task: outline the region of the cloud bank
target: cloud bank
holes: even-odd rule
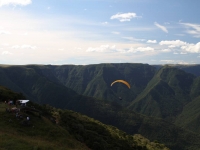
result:
[[[32,3],[32,1],[30,0],[0,0],[0,7],[6,5],[20,5],[24,6]]]
[[[102,45],[99,47],[90,47],[85,51],[88,52],[114,52],[115,50],[115,45],[110,46],[108,45]]]
[[[186,34],[187,33],[194,36],[194,37],[199,38],[200,38],[200,25],[199,24],[185,23],[180,23],[183,25],[187,28]]]
[[[185,52],[194,53],[199,53],[200,51],[200,42],[199,42],[195,44],[185,42],[178,40],[174,40],[170,41],[162,41],[158,44],[163,45],[169,46],[167,47],[171,49],[176,48],[181,48],[179,49],[185,51]],[[185,54],[184,52],[182,53],[183,55],[183,53]]]

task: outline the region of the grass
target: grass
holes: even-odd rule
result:
[[[17,119],[15,115],[15,113],[9,113],[5,111],[6,107],[9,107],[3,103],[1,103],[0,106],[0,121],[1,119],[0,126],[0,150],[14,150],[12,149],[19,150],[25,149],[28,150],[63,150],[70,149],[68,150],[78,149],[83,150],[88,149],[85,145],[81,143],[76,140],[65,130],[61,127],[52,123],[49,119],[45,117],[41,117],[34,113],[26,113],[22,112],[21,114],[25,116],[27,115],[30,116],[30,120],[31,124],[29,126],[25,126],[21,124],[24,119]]]
[[[164,145],[153,143],[141,136],[138,138],[132,135],[128,135],[124,132],[120,130],[115,127],[106,125],[98,121],[73,111],[56,109],[50,106],[41,106],[35,107],[42,111],[41,115],[38,114],[38,112],[22,112],[21,108],[20,114],[24,116],[26,117],[21,119],[17,118],[14,113],[9,112],[5,111],[8,106],[1,102],[0,107],[0,150],[19,150],[23,149],[30,150],[73,150],[106,149],[120,149],[129,150],[133,149],[148,150],[169,150]],[[59,125],[51,121],[52,114],[55,116],[59,116],[60,120]],[[21,123],[27,119],[26,116],[30,116],[30,124],[26,125]]]

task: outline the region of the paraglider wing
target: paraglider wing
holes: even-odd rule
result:
[[[111,86],[117,82],[120,82],[124,84],[130,89],[130,85],[127,81],[123,80],[115,80],[115,81],[111,83]]]

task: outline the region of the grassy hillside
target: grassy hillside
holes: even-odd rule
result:
[[[4,110],[14,107],[4,103],[1,100],[0,105],[0,120],[1,118],[0,127],[0,147],[7,150],[12,149],[22,149],[33,150],[31,149],[41,150],[46,149],[51,150],[80,149],[80,150],[99,149],[105,150],[110,149],[133,150],[169,150],[164,145],[157,142],[151,142],[147,139],[139,135],[129,135],[115,127],[106,125],[98,121],[88,117],[72,111],[66,110],[57,109],[48,105],[43,105],[43,106],[30,102],[27,103],[27,107],[23,107],[17,106],[21,111],[17,113],[22,117],[16,117],[16,112],[8,112]],[[29,115],[30,119],[28,122],[25,118]]]
[[[56,149],[60,150],[71,149],[69,150],[76,149],[89,150],[89,148],[84,144],[78,141],[65,130],[60,127],[53,125],[47,118],[34,116],[33,114],[22,113],[22,115],[26,115],[30,116],[31,120],[31,126],[25,126],[21,124],[22,122],[21,120],[17,120],[14,114],[8,114],[5,110],[2,112],[0,112],[1,123],[0,126],[0,145],[1,149],[10,150],[14,149],[17,150],[25,149],[29,150],[36,149],[36,150],[43,149]]]

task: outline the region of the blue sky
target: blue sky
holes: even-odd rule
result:
[[[71,64],[82,65],[104,63],[137,63],[160,64],[200,64],[200,20],[199,16],[200,12],[200,0],[195,0],[191,1],[187,0],[165,1],[167,0],[0,0],[0,64],[14,64],[18,65],[29,64],[50,64],[54,65]]]

